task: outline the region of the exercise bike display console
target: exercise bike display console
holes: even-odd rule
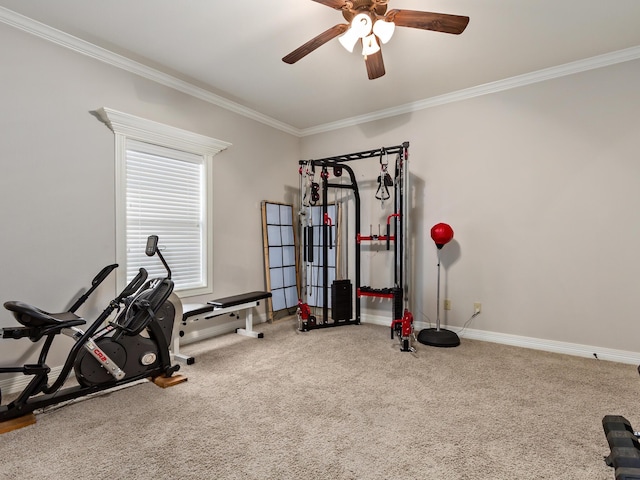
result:
[[[167,271],[167,277],[147,280],[148,274],[144,268],[140,268],[138,273],[84,332],[79,327],[87,321],[75,313],[88,297],[118,265],[113,264],[103,268],[93,280],[90,289],[75,302],[67,312],[51,313],[19,301],[4,302],[4,307],[12,313],[21,326],[1,329],[3,339],[29,338],[33,343],[43,341],[37,363],[13,367],[0,367],[0,373],[21,373],[32,378],[21,393],[10,403],[0,406],[0,432],[9,431],[1,426],[20,417],[32,416],[32,412],[59,403],[147,378],[173,380],[171,384],[186,380],[186,377],[172,376],[181,366],[173,364],[169,348],[178,309],[171,298],[174,286],[170,269],[158,248],[158,237],[153,235],[148,238],[145,253],[149,256],[158,256]],[[54,340],[61,334],[75,341],[57,377],[50,384],[49,375],[52,369],[45,363]],[[78,385],[62,388],[73,369]],[[111,315],[117,311],[114,319]]]

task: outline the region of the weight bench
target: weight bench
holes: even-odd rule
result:
[[[271,292],[263,291],[255,291],[246,293],[222,298],[210,301],[205,304],[183,304],[182,325],[185,326],[189,323],[201,320],[208,320],[215,317],[226,314],[233,314],[241,311],[245,311],[245,328],[237,328],[236,333],[240,335],[256,338],[263,338],[263,334],[253,330],[253,308],[259,306],[261,300],[269,298],[272,296]],[[189,365],[194,363],[195,359],[179,353],[179,340],[182,335],[182,331],[179,335],[174,335],[172,352],[175,359]]]

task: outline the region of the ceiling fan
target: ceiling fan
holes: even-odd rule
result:
[[[385,72],[380,43],[387,43],[393,34],[395,26],[408,27],[453,34],[459,34],[464,31],[469,21],[469,17],[455,15],[409,10],[387,10],[387,0],[312,0],[340,11],[349,23],[337,24],[312,39],[282,58],[285,63],[293,64],[334,38],[339,36],[339,41],[351,53],[359,39],[363,47],[362,53],[364,57],[368,78],[372,80],[383,76]]]

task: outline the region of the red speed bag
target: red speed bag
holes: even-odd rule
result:
[[[448,224],[444,223],[438,223],[431,228],[431,237],[434,241],[438,249],[440,249],[446,244],[452,240],[454,235],[453,229]]]

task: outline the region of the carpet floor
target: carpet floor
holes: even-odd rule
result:
[[[417,353],[402,353],[386,327],[367,324],[299,332],[293,319],[272,324],[259,324],[256,329],[264,332],[264,338],[256,339],[230,334],[185,346],[183,352],[195,356],[197,362],[180,370],[189,381],[164,390],[148,382],[40,413],[35,425],[0,436],[0,479],[88,479],[97,477],[115,479],[438,479],[583,479],[610,480],[615,474],[602,460],[609,450],[600,422],[605,414],[623,415],[638,424],[640,379],[634,366],[463,339],[459,348],[441,349],[415,343]]]

